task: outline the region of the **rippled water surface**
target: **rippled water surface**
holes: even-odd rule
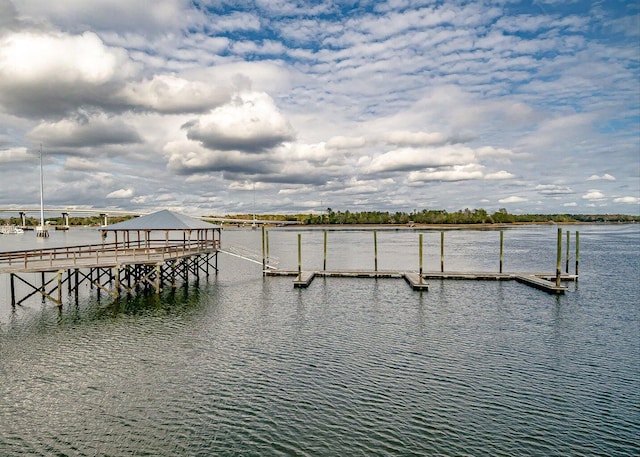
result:
[[[429,292],[413,292],[403,280],[318,278],[305,290],[293,289],[292,277],[262,277],[259,265],[219,254],[220,273],[171,291],[114,301],[84,289],[78,306],[71,299],[60,309],[36,298],[11,311],[7,277],[0,277],[0,455],[113,456],[148,455],[188,456],[231,455],[341,456],[346,455],[626,456],[640,454],[640,226],[579,226],[581,240],[580,281],[559,298],[514,282],[431,281]],[[524,228],[505,231],[505,271],[555,271],[556,227]],[[450,231],[445,235],[446,269],[497,271],[499,234],[494,231]],[[374,269],[373,234],[368,230],[328,232],[327,269]],[[418,270],[418,232],[384,231],[377,232],[379,270]],[[269,230],[269,256],[279,257],[281,269],[297,269],[297,231]],[[302,231],[304,269],[320,269],[323,262],[323,232]],[[260,249],[260,231],[223,230],[223,245]],[[424,232],[424,270],[440,269],[440,232]],[[81,244],[99,241],[95,231],[72,230],[38,243]],[[31,234],[0,237],[0,251],[39,246]]]

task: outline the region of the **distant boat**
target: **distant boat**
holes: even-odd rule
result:
[[[17,226],[13,225],[5,225],[0,227],[0,234],[5,234],[9,235],[16,234],[23,234],[24,230],[21,228]]]

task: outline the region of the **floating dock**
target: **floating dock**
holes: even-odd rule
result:
[[[440,272],[423,272],[423,236],[419,233],[419,269],[415,271],[378,271],[377,241],[376,230],[373,231],[374,257],[374,263],[375,267],[373,271],[361,270],[357,271],[351,270],[330,271],[326,269],[327,261],[327,231],[324,232],[324,249],[323,270],[309,271],[302,269],[302,235],[298,234],[297,240],[298,248],[298,270],[281,270],[265,268],[266,260],[269,256],[268,241],[268,234],[263,230],[263,275],[268,276],[296,276],[293,284],[295,288],[308,288],[315,277],[386,278],[403,278],[414,290],[423,291],[428,291],[429,286],[426,280],[513,280],[552,294],[564,294],[567,289],[561,282],[577,281],[578,277],[579,251],[579,232],[576,231],[575,274],[569,274],[569,252],[570,244],[569,232],[567,232],[566,265],[566,273],[561,273],[562,245],[562,229],[558,227],[557,246],[557,260],[555,273],[527,273],[515,272],[509,273],[503,272],[503,252],[504,234],[500,230],[500,241],[499,272],[494,272],[473,271],[469,272],[445,272],[444,263],[444,232],[441,232],[440,259]]]
[[[425,272],[421,273],[413,271],[404,272],[396,271],[357,271],[353,270],[335,271],[311,271],[279,270],[270,269],[264,272],[265,276],[286,276],[295,277],[293,284],[295,288],[308,288],[316,277],[371,278],[377,279],[386,278],[404,279],[414,291],[428,291],[429,287],[427,280],[485,280],[498,281],[513,280],[553,294],[564,294],[568,287],[562,285],[558,286],[555,282],[555,275],[547,273],[503,273],[481,272]],[[569,274],[562,274],[560,278],[562,282],[571,282],[577,280],[577,275]]]

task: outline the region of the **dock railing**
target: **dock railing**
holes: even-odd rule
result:
[[[165,260],[200,253],[209,253],[214,252],[220,248],[219,240],[193,240],[189,241],[177,240],[149,240],[141,244],[139,241],[68,246],[4,252],[0,252],[0,272],[4,271],[19,270],[26,271],[47,268],[71,268],[88,266],[113,265],[120,263],[146,263]]]

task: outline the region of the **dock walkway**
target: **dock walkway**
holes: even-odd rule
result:
[[[69,295],[74,292],[77,300],[80,285],[86,281],[94,288],[105,292],[114,297],[118,297],[123,292],[130,293],[139,287],[153,287],[158,294],[164,283],[170,283],[175,289],[177,279],[187,280],[190,274],[197,277],[201,271],[208,276],[210,271],[218,271],[217,256],[219,249],[219,240],[182,241],[184,240],[146,241],[139,240],[131,242],[109,243],[4,252],[0,253],[0,274],[10,274],[11,302],[13,308],[34,295],[39,294],[61,306],[63,284],[67,285]],[[15,285],[16,279],[31,291],[22,297],[18,297]]]
[[[425,280],[490,280],[497,281],[512,280],[555,294],[563,294],[567,290],[566,286],[555,284],[556,274],[542,273],[505,273],[483,272],[425,272],[421,273],[413,271],[371,271],[357,270],[327,271],[323,270],[315,271],[281,270],[265,270],[264,275],[269,276],[294,276],[294,288],[308,288],[315,277],[371,278],[389,278],[404,279],[414,290],[427,291],[430,285]],[[569,274],[560,274],[560,280],[564,282],[577,280],[577,275]]]

